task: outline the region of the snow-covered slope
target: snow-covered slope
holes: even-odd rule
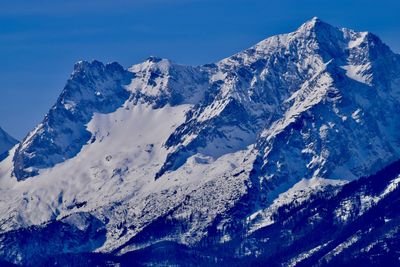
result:
[[[276,223],[271,216],[281,206],[295,200],[306,201],[310,195],[334,188],[335,193],[344,183],[372,174],[400,158],[400,115],[397,111],[400,104],[400,56],[394,53],[372,33],[336,28],[314,17],[294,32],[271,37],[248,49],[214,64],[195,67],[178,65],[168,60],[153,57],[126,70],[116,63],[79,62],[58,100],[41,123],[16,147],[0,163],[0,245],[11,244],[15,248],[7,251],[0,249],[0,256],[16,263],[25,263],[35,253],[14,240],[9,235],[40,224],[31,237],[35,240],[42,240],[44,232],[61,227],[73,237],[65,237],[66,253],[95,251],[122,255],[165,241],[194,246],[201,244],[215,245],[249,235],[261,228]],[[88,240],[75,241],[81,233],[88,234]],[[44,251],[52,256],[52,239]],[[73,247],[74,242],[84,242],[81,247]]]
[[[1,155],[6,152],[19,142],[7,133],[0,127],[0,155]]]

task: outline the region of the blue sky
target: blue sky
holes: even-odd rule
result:
[[[399,0],[247,0],[107,0],[48,0],[36,1],[16,0],[10,1],[0,0],[0,126],[16,137],[23,138],[36,124],[40,122],[63,88],[75,62],[82,59],[88,60],[97,59],[105,62],[116,61],[127,67],[141,61],[152,55],[168,58],[179,63],[197,65],[216,61],[248,47],[269,36],[294,30],[301,24],[315,15],[333,25],[374,32],[396,52],[400,53],[400,21],[398,13],[400,6]]]

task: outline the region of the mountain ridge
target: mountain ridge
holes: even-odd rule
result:
[[[0,127],[0,154],[1,156],[4,152],[5,153],[15,145],[19,142]]]
[[[31,240],[42,240],[42,232],[62,230],[72,235],[64,241],[70,248],[67,253],[95,252],[123,255],[168,242],[190,247],[206,244],[215,247],[248,236],[266,227],[277,225],[275,214],[281,206],[297,199],[307,202],[312,195],[336,192],[345,184],[377,172],[400,158],[400,121],[396,110],[400,103],[400,56],[394,53],[373,34],[334,27],[315,17],[291,33],[270,37],[252,47],[216,63],[193,67],[175,64],[168,60],[152,57],[127,69],[116,63],[78,62],[61,95],[42,123],[0,162],[0,241],[15,246],[10,252],[0,250],[1,258],[23,264],[36,253],[35,249],[14,242],[13,233],[25,235],[24,229],[35,228]],[[21,260],[11,260],[19,253],[23,253]],[[74,242],[83,244],[74,248]],[[44,250],[51,251],[54,244]],[[237,257],[246,257],[244,252]]]

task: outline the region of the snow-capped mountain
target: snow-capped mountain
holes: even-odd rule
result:
[[[314,18],[291,33],[271,37],[246,50],[216,63],[195,67],[178,65],[168,60],[152,57],[144,62],[125,69],[117,63],[103,64],[97,61],[77,63],[72,74],[59,98],[41,123],[0,162],[0,259],[17,264],[53,263],[71,257],[80,262],[88,260],[121,262],[153,255],[153,264],[157,260],[152,251],[178,251],[211,265],[210,258],[215,258],[215,263],[226,261],[229,255],[242,259],[260,257],[271,264],[294,266],[302,262],[306,252],[292,248],[293,257],[289,259],[281,255],[274,239],[290,234],[294,229],[280,227],[289,215],[281,215],[282,206],[300,218],[300,208],[309,213],[315,203],[332,201],[336,197],[341,204],[335,207],[331,220],[341,226],[347,224],[346,214],[355,220],[381,202],[381,191],[372,196],[363,191],[367,186],[357,180],[361,177],[383,177],[379,187],[397,191],[396,174],[372,175],[400,159],[400,56],[394,53],[376,36],[370,33],[337,28]],[[341,193],[352,185],[358,202],[362,191],[368,203],[354,213],[349,207],[354,201]],[[317,217],[328,209],[321,204],[321,213],[312,213]],[[158,259],[169,263],[175,257]],[[274,247],[275,255],[263,247]],[[315,246],[324,246],[316,237]],[[294,244],[283,238],[288,248]]]
[[[4,154],[5,153],[15,145],[19,142],[18,141],[12,137],[0,127],[0,155]]]

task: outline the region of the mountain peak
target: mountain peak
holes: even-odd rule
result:
[[[88,69],[89,68],[95,68],[95,67],[99,68],[105,65],[101,62],[96,60],[90,61],[84,60],[80,60],[74,64],[74,70],[73,68],[74,73],[77,72],[84,71]]]
[[[147,62],[152,62],[156,63],[160,62],[164,60],[165,62],[165,60],[167,61],[169,60],[165,59],[155,56],[151,56],[147,58],[146,61]]]
[[[80,73],[87,73],[92,72],[97,69],[97,72],[105,71],[109,71],[114,72],[112,71],[120,72],[124,70],[124,69],[120,64],[116,62],[112,62],[105,64],[97,60],[88,61],[84,60],[82,60],[75,63],[73,70],[72,76],[73,76]]]
[[[327,32],[334,30],[334,29],[339,30],[339,29],[323,21],[317,17],[313,17],[313,18],[307,21],[300,26],[296,32],[298,33],[311,32],[316,32],[329,31]]]
[[[315,16],[314,17],[305,22],[303,25],[307,25],[314,26],[319,23],[323,23],[319,17]]]
[[[125,87],[131,80],[132,74],[130,73],[117,63],[109,63],[105,65],[99,61],[95,60],[90,62],[86,61],[80,61],[75,64],[73,73],[65,86],[56,103],[49,111],[41,124],[24,139],[17,149],[14,158],[14,174],[19,181],[38,174],[40,169],[53,166],[75,156],[81,149],[84,144],[89,141],[91,134],[85,127],[95,113],[109,113],[114,111],[120,107],[128,98],[129,94]]]

